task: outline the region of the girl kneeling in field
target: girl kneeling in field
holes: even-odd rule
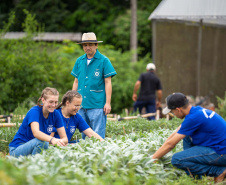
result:
[[[26,156],[32,154],[40,153],[44,149],[48,149],[49,144],[61,146],[65,146],[68,142],[62,119],[58,111],[55,110],[58,103],[59,93],[55,88],[46,87],[42,92],[41,96],[38,100],[38,104],[30,109],[26,115],[18,131],[14,137],[13,141],[9,145],[9,152],[11,156],[19,157],[20,156]],[[61,139],[59,139],[49,136],[52,132],[53,128],[56,128],[59,135]],[[42,101],[43,105],[40,105],[40,100]]]
[[[82,132],[89,137],[93,137],[92,136],[100,140],[101,141],[105,140],[104,139],[92,130],[82,117],[77,113],[80,108],[81,108],[82,98],[82,97],[77,91],[73,90],[70,90],[63,96],[62,101],[57,107],[57,110],[60,114],[63,119],[64,125],[68,139],[69,143],[76,143],[77,141],[70,141],[76,129],[78,128],[80,132]],[[56,133],[54,128],[54,132],[50,135],[58,138],[60,137],[58,133],[58,129]],[[62,107],[62,108],[59,107],[63,106]]]

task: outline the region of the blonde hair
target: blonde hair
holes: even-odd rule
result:
[[[42,105],[41,106],[40,102],[42,98],[47,99],[47,96],[52,95],[59,96],[59,91],[58,93],[57,89],[49,87],[46,87],[42,92],[42,93],[38,100],[37,105],[41,107]]]
[[[77,98],[82,98],[81,93],[80,95],[77,91],[73,90],[70,90],[66,92],[62,98],[62,100],[60,104],[55,108],[58,109],[62,106],[65,106],[67,101],[69,101],[71,103],[74,97]]]

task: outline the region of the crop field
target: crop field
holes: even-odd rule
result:
[[[56,147],[50,146],[48,150],[34,156],[22,157],[16,158],[8,156],[8,142],[10,142],[17,131],[18,127],[10,128],[0,128],[0,145],[2,156],[0,159],[0,184],[25,185],[47,184],[62,185],[72,184],[91,185],[120,185],[159,184],[213,184],[213,179],[205,177],[201,180],[194,180],[188,176],[182,171],[173,167],[170,162],[171,158],[174,153],[182,150],[182,143],[179,143],[176,148],[156,163],[151,159],[153,154],[163,143],[167,138],[180,123],[180,119],[174,119],[169,121],[165,119],[161,119],[157,121],[148,121],[145,119],[140,118],[136,120],[124,121],[108,121],[107,126],[107,136],[104,142],[100,142],[94,138],[83,140],[76,144],[65,147]],[[76,132],[73,139],[80,138],[80,133]]]

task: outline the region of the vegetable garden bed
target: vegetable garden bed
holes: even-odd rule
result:
[[[50,146],[48,150],[34,156],[22,157],[16,158],[8,156],[4,159],[0,159],[0,184],[16,184],[20,185],[29,184],[53,184],[58,185],[65,184],[92,184],[96,185],[107,184],[123,185],[132,184],[202,184],[211,184],[212,180],[205,178],[202,180],[196,181],[186,176],[184,172],[173,167],[170,162],[173,153],[182,150],[182,143],[179,143],[176,148],[156,163],[155,164],[151,158],[153,154],[163,143],[173,130],[177,127],[180,122],[176,118],[170,121],[166,120],[150,121],[141,118],[136,120],[117,122],[107,122],[107,137],[104,142],[100,142],[93,138],[79,141],[79,143],[65,147],[54,147]],[[4,136],[3,140],[12,139],[10,135],[18,129],[9,130],[3,127],[0,131],[0,136]],[[81,134],[76,133],[74,137],[79,137]],[[3,132],[4,128],[7,132]]]

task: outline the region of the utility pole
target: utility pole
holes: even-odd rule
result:
[[[131,26],[130,43],[130,50],[133,52],[132,57],[132,62],[137,62],[137,57],[138,59],[137,54],[137,0],[132,0],[130,1],[131,3]]]

